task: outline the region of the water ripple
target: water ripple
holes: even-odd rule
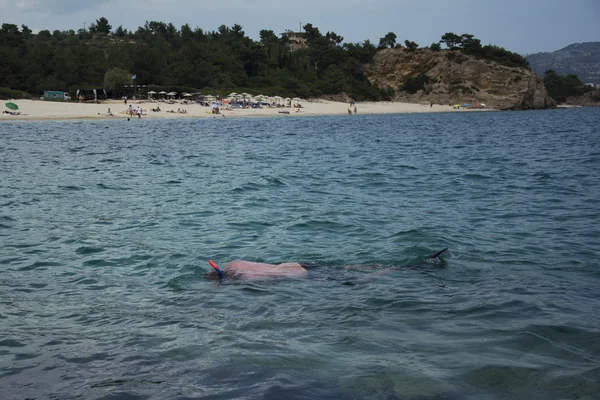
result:
[[[6,122],[0,125],[1,158],[0,181],[0,398],[109,399],[259,398],[274,399],[501,399],[596,398],[600,390],[600,319],[599,269],[600,239],[600,140],[597,109],[516,113],[486,113],[226,120],[142,121],[124,124],[120,121]],[[221,264],[234,259],[271,262],[301,261],[309,266],[309,280],[255,281],[206,281],[209,258]],[[386,268],[418,263],[427,255],[449,246],[441,261],[403,268]]]

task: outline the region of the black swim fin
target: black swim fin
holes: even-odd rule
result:
[[[439,257],[442,254],[448,250],[448,248],[445,248],[425,258],[426,260],[430,259],[434,259]]]

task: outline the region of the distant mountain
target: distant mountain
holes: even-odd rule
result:
[[[573,44],[555,52],[530,54],[526,57],[531,67],[538,75],[543,76],[544,72],[549,69],[554,69],[559,75],[576,74],[583,83],[589,83],[600,84],[600,42],[588,42],[584,43]]]

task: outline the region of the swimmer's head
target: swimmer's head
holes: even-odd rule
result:
[[[204,275],[204,279],[213,280],[220,280],[219,275],[215,270],[211,270]]]

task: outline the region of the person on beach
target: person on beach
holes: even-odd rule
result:
[[[136,110],[136,113],[138,117],[138,119],[141,119],[142,111],[139,105]]]

